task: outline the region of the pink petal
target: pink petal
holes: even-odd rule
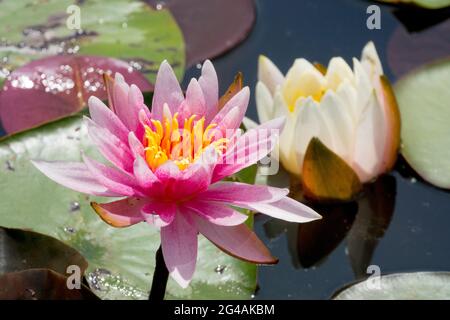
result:
[[[262,185],[253,185],[236,182],[219,182],[210,186],[208,190],[199,195],[203,201],[213,201],[224,202],[236,205],[243,204],[241,203],[258,202],[265,203],[278,201],[286,196],[289,192],[289,190]]]
[[[223,158],[223,162],[216,166],[214,174],[213,181],[218,181],[227,176],[229,176],[259,161],[272,151],[273,148],[279,139],[279,135],[285,123],[285,117],[280,117],[269,121],[253,129],[249,130],[237,140],[237,142],[229,148]]]
[[[243,203],[239,206],[262,213],[275,218],[291,222],[303,223],[323,218],[312,209],[305,205],[295,200],[288,197],[285,197],[275,202],[268,203],[258,202],[250,202],[246,204]]]
[[[188,197],[191,197],[206,190],[210,184],[213,171],[215,164],[210,154],[216,154],[213,147],[210,147],[206,150],[205,150],[202,157],[182,171],[178,167],[173,161],[167,161],[162,165],[156,169],[155,174],[160,182],[160,197],[165,197],[172,200],[181,200]]]
[[[138,139],[134,133],[135,132],[130,131],[128,137],[128,142],[130,150],[133,155],[134,158],[137,158],[139,156],[144,156],[144,147],[140,140]]]
[[[91,96],[88,101],[89,109],[90,114],[91,118],[97,125],[106,129],[117,136],[123,142],[127,141],[128,130],[122,122],[115,113],[110,110],[101,100],[94,96]]]
[[[193,211],[208,221],[214,224],[225,226],[233,226],[238,225],[243,223],[247,220],[248,216],[237,211],[228,206],[217,203],[205,201],[196,200],[192,200],[183,204],[183,208],[187,208]]]
[[[89,118],[85,117],[88,127],[88,133],[93,143],[96,145],[103,156],[117,167],[127,172],[132,172],[133,161],[133,157],[127,144],[123,142],[116,136],[104,128],[101,127],[95,123]]]
[[[149,202],[142,208],[142,212],[144,215],[147,222],[154,225],[158,227],[164,227],[172,223],[176,215],[177,210],[177,206],[173,203],[167,202],[161,202],[154,200]]]
[[[179,179],[180,175],[181,175],[181,171],[179,168],[173,161],[169,160],[170,161],[167,161],[156,169],[154,173],[160,181],[165,181]]]
[[[197,120],[204,116],[206,113],[206,105],[202,90],[199,84],[196,79],[191,79],[186,92],[186,98],[181,105],[179,112],[180,116],[180,119],[188,119],[192,115],[197,115]]]
[[[154,119],[158,120],[162,120],[163,112],[163,107],[164,103],[167,103],[173,115],[177,111],[179,106],[184,99],[183,93],[181,89],[177,79],[171,67],[165,59],[161,64],[158,72],[155,85],[153,98],[152,105],[152,114]]]
[[[129,117],[130,111],[128,104],[128,96],[130,88],[120,73],[116,73],[113,85],[113,91],[112,89],[114,109],[115,112],[127,128],[130,129]]]
[[[99,203],[92,202],[91,205],[98,215],[107,223],[112,226],[117,227],[127,227],[145,220],[141,212],[142,207],[144,202],[136,198],[131,197],[124,199],[108,203],[99,204]]]
[[[137,131],[139,127],[140,123],[139,118],[139,114],[140,110],[145,109],[149,109],[145,105],[143,96],[141,91],[136,85],[132,84],[130,87],[128,97],[128,108],[126,116],[127,121],[125,121],[130,131]]]
[[[219,112],[212,120],[211,122],[216,124],[220,127],[228,129],[234,129],[238,128],[244,116],[248,106],[250,94],[250,91],[248,87],[243,87],[237,94],[231,98]],[[227,124],[220,125],[225,118],[227,120]],[[227,116],[231,111],[233,116],[233,117]],[[237,107],[237,111],[232,109]]]
[[[122,195],[109,189],[97,180],[88,169],[84,163],[70,162],[63,162],[57,161],[53,162],[39,161],[31,161],[33,165],[45,175],[59,184],[76,191],[92,195],[100,196],[113,197],[121,196]]]
[[[133,169],[134,175],[139,185],[145,189],[148,189],[152,187],[152,185],[158,181],[157,177],[155,175],[148,166],[144,159],[140,156],[138,156],[135,160]]]
[[[100,182],[109,189],[115,192],[124,196],[131,196],[136,194],[135,188],[136,184],[134,178],[113,168],[107,166],[101,163],[91,159],[84,155],[83,156],[83,160],[86,166],[91,173],[93,177]]]
[[[202,73],[198,81],[202,89],[206,104],[207,111],[206,112],[206,123],[210,123],[210,122],[217,112],[218,98],[219,93],[218,86],[218,78],[215,70],[210,60],[206,60],[203,65],[202,69]]]
[[[195,227],[190,223],[186,219],[182,214],[177,214],[173,222],[169,225],[161,228],[161,242],[164,259],[168,270],[173,278],[181,287],[186,288],[191,280],[195,270],[197,255],[197,245],[198,247],[197,231]]]
[[[203,235],[217,246],[228,254],[242,260],[259,264],[275,264],[278,260],[272,256],[266,246],[258,238],[255,233],[250,230],[244,223],[236,226],[220,226],[212,223],[196,215],[193,215],[193,219],[199,231]]]

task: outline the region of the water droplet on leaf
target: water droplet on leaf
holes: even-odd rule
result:
[[[70,212],[72,212],[79,211],[80,209],[80,203],[76,201],[72,201],[74,202],[71,202],[69,208]]]
[[[226,266],[222,265],[218,265],[214,270],[217,274],[224,274],[222,273],[226,270]]]

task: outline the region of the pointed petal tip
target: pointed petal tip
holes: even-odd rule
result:
[[[125,82],[125,80],[122,74],[118,72],[116,72],[115,75],[114,80],[121,83],[124,82]]]
[[[191,281],[191,279],[184,279],[180,273],[179,273],[177,269],[176,269],[171,272],[170,273],[171,277],[184,289],[186,289],[189,285]]]
[[[258,63],[260,64],[265,63],[270,61],[270,60],[266,55],[262,54],[261,53],[258,57]]]

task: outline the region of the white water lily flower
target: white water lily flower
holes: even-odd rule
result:
[[[330,149],[339,156],[355,171],[362,182],[366,182],[391,169],[395,161],[399,140],[399,119],[397,106],[388,82],[384,76],[382,66],[373,43],[369,42],[363,51],[361,60],[353,58],[353,69],[340,57],[331,58],[327,70],[317,67],[306,60],[301,58],[295,60],[285,77],[267,57],[261,56],[259,60],[258,81],[256,88],[256,103],[260,123],[284,115],[288,119],[280,138],[280,158],[283,165],[287,170],[296,175],[301,175],[304,156],[309,143],[313,137],[317,137]]]

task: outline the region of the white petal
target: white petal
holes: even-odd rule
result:
[[[383,75],[383,69],[377,52],[374,43],[371,41],[367,43],[362,52],[361,61],[362,66],[363,66],[367,73],[372,79],[375,78],[379,78],[380,75]]]
[[[372,94],[373,90],[373,86],[371,82],[369,77],[361,64],[357,59],[353,59],[355,79],[354,77],[354,84],[358,94],[357,101],[358,99],[357,106],[358,107],[357,114],[358,119],[362,111],[364,106],[368,104]]]
[[[275,93],[276,87],[282,84],[284,80],[284,76],[272,61],[268,58],[266,56],[260,55],[258,63],[258,80],[264,83],[270,92],[273,94]]]
[[[256,103],[257,111],[260,123],[263,123],[273,118],[274,101],[270,92],[266,86],[263,82],[259,81],[256,86],[256,90],[255,94],[256,96]]]
[[[326,75],[327,84],[327,88],[330,88],[337,91],[338,86],[346,79],[353,81],[354,76],[352,70],[342,57],[335,57],[330,60]]]
[[[337,92],[336,90],[336,95],[338,95],[342,101],[344,105],[350,114],[351,114],[354,124],[356,124],[357,120],[358,113],[357,112],[358,108],[357,103],[358,103],[357,96],[357,91],[355,87],[354,88],[354,84],[347,80],[345,80],[338,88]]]
[[[354,127],[353,119],[349,110],[344,104],[342,100],[332,91],[328,91],[323,98],[320,104],[320,108],[325,122],[330,131],[333,138],[333,145],[332,150],[344,160],[350,163],[352,147],[353,143]]]
[[[356,141],[354,146],[353,165],[352,165],[362,182],[366,182],[369,181],[378,175],[378,173],[383,155],[385,137],[386,127],[384,120],[383,111],[373,90],[369,103],[365,107],[361,115],[360,120],[356,129],[355,134]]]
[[[310,142],[313,137],[318,137],[328,148],[333,149],[334,145],[332,133],[329,128],[327,122],[325,122],[320,105],[310,97],[306,99],[302,99],[297,102],[296,109],[299,109],[296,124],[295,149],[298,156],[297,167],[301,170],[303,163],[303,159],[307,148]]]

